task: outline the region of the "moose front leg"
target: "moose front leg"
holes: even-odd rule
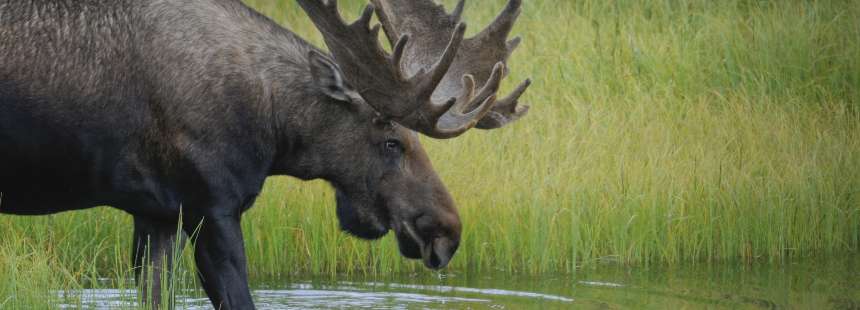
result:
[[[217,216],[196,217],[185,230],[190,234],[196,229],[196,238],[192,238],[195,246],[195,258],[199,277],[203,287],[216,309],[226,310],[231,309],[254,309],[247,278],[246,260],[239,216]]]
[[[169,282],[171,273],[174,254],[174,250],[181,251],[185,238],[180,239],[179,248],[176,247],[176,234],[178,227],[177,221],[160,221],[141,216],[134,216],[134,226],[132,260],[136,282],[141,289],[142,299],[151,303],[153,309],[159,308],[161,304],[161,295],[162,283]]]

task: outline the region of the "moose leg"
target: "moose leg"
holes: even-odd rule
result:
[[[185,231],[191,234],[196,230],[196,238],[191,238],[195,246],[195,259],[201,284],[212,302],[215,309],[254,309],[254,305],[251,297],[247,278],[246,259],[244,251],[243,239],[238,215],[234,216],[207,216],[185,223],[200,223],[199,226],[187,227]]]
[[[154,309],[159,307],[161,303],[161,288],[162,280],[169,280],[170,274],[172,268],[174,248],[176,243],[177,222],[153,220],[142,216],[134,216],[134,227],[132,261],[136,282],[141,289],[142,299],[146,300],[151,297],[149,301]],[[184,243],[184,238],[180,243],[179,251]]]

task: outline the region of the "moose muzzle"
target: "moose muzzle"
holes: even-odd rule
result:
[[[413,224],[404,221],[397,226],[397,238],[400,250],[402,255],[408,258],[417,259],[421,259],[426,267],[433,269],[440,269],[446,267],[451,260],[458,248],[459,244],[459,233],[448,236],[434,234],[427,236],[422,235]]]

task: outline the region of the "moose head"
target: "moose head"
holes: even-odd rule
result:
[[[305,166],[314,166],[313,176],[328,180],[337,191],[337,213],[342,229],[360,238],[377,239],[394,229],[401,253],[408,258],[421,259],[427,267],[437,269],[446,266],[458,248],[461,232],[461,224],[454,201],[435,172],[415,132],[437,139],[456,138],[472,128],[491,129],[500,128],[524,116],[529,107],[518,105],[518,100],[530,84],[529,80],[523,81],[510,95],[500,99],[497,95],[502,79],[507,73],[506,61],[520,42],[519,38],[506,40],[520,11],[520,0],[511,0],[491,25],[474,37],[464,38],[466,24],[460,21],[465,3],[461,0],[451,14],[431,1],[397,0],[373,0],[357,21],[347,24],[340,15],[335,0],[298,0],[301,6],[322,34],[331,56],[312,50],[307,57],[313,84],[319,95],[318,103],[332,109],[328,122],[316,127],[311,144],[316,146],[304,152]],[[385,51],[378,40],[380,25],[371,26],[371,18],[375,11],[392,47],[391,53]]]

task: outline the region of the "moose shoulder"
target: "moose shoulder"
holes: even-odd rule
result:
[[[506,70],[505,62],[520,39],[506,40],[520,9],[520,1],[513,0],[489,27],[474,37],[464,38],[465,24],[460,22],[463,1],[450,14],[431,0],[373,0],[356,23],[346,24],[340,16],[335,1],[297,0],[323,35],[331,54],[325,53],[236,0],[140,0],[86,1],[0,0],[0,213],[35,215],[109,205],[135,216],[133,261],[139,278],[144,265],[160,266],[172,244],[180,216],[185,234],[196,231],[195,257],[202,284],[216,309],[252,309],[239,221],[244,210],[251,206],[267,175],[284,175],[329,181],[336,191],[337,213],[342,229],[360,238],[375,239],[394,229],[403,256],[422,260],[428,268],[442,268],[449,262],[459,245],[461,226],[454,202],[435,172],[415,132],[436,138],[454,138],[472,128],[497,129],[523,116],[528,110],[517,102],[530,83],[526,81],[504,99],[496,94]],[[391,54],[384,51],[377,39],[380,27],[369,25],[375,11],[393,47]],[[157,303],[160,269],[153,267],[153,299]]]

